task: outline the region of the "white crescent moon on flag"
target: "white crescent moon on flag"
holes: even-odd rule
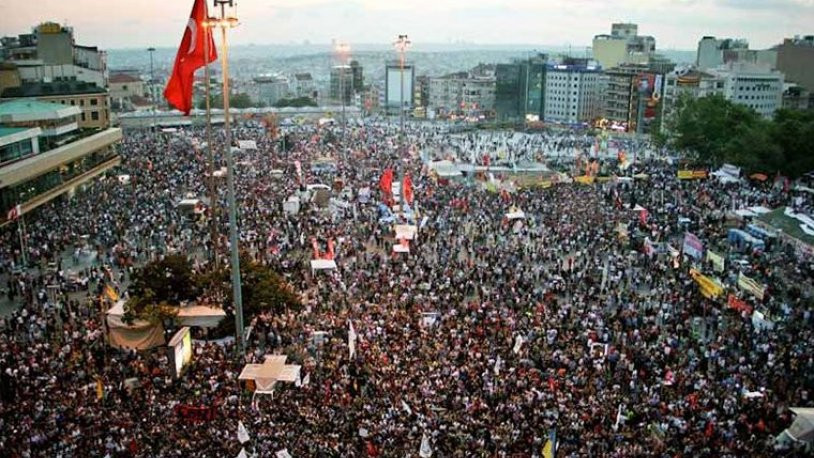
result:
[[[196,21],[191,17],[188,22],[187,27],[191,34],[191,39],[189,47],[188,54],[192,54],[196,48],[197,30],[197,26]]]

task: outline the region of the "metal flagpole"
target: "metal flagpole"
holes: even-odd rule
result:
[[[221,7],[221,18],[214,21],[217,26],[221,28],[222,34],[222,49],[221,53],[223,96],[225,123],[225,153],[227,165],[227,184],[229,211],[229,230],[233,295],[233,300],[235,308],[236,344],[239,356],[244,357],[245,351],[241,282],[239,252],[238,247],[237,222],[234,176],[234,161],[232,151],[232,142],[230,126],[229,97],[228,46],[226,29],[237,26],[237,18],[226,16],[225,5],[234,6],[234,0],[214,0],[214,5]]]
[[[18,229],[22,259],[23,268],[26,268],[28,264],[27,255],[27,249],[25,241],[25,229],[24,218],[22,214],[18,214]]]
[[[157,138],[156,112],[157,104],[155,98],[154,88],[155,80],[154,82],[153,59],[154,47],[149,47],[148,51],[150,55],[150,97],[152,104],[152,124],[153,136]]]
[[[208,33],[204,41],[204,53],[205,57],[204,64],[206,121],[206,125],[208,172],[209,178],[207,183],[210,197],[210,237],[212,245],[211,258],[213,269],[216,269],[218,265],[218,249],[219,247],[217,229],[218,215],[218,206],[214,172],[214,158],[212,140],[211,115],[210,75],[209,62],[210,51],[209,49],[212,29],[207,26]]]

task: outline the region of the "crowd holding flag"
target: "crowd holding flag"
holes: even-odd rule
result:
[[[170,78],[164,92],[164,96],[170,105],[188,116],[193,106],[193,91],[194,75],[196,70],[217,59],[217,54],[210,27],[203,27],[203,22],[209,17],[205,0],[195,0],[176,58]],[[205,56],[204,43],[208,39],[208,56]]]
[[[356,353],[356,345],[357,335],[353,326],[352,321],[348,320],[349,328],[348,338],[349,356],[350,360],[354,358]]]

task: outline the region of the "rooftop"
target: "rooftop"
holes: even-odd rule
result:
[[[81,81],[59,81],[50,83],[27,83],[19,87],[10,88],[4,89],[0,98],[40,97],[43,96],[76,95],[87,94],[105,94],[107,91],[103,88],[99,87],[94,84]]]
[[[55,103],[32,100],[19,99],[0,103],[0,122],[9,123],[60,119],[78,115],[82,112],[79,107],[59,104]]]
[[[142,80],[129,74],[125,73],[116,73],[109,76],[109,83],[123,83],[142,82]]]
[[[0,126],[0,147],[2,147],[36,137],[42,133],[41,129],[37,127],[32,128],[28,127],[14,127]]]
[[[0,126],[0,138],[11,135],[15,134],[28,130],[28,128],[20,127],[12,127]]]

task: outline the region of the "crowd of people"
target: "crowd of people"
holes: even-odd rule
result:
[[[107,347],[96,298],[107,283],[122,290],[137,266],[171,253],[185,253],[204,269],[211,251],[228,260],[226,237],[213,244],[206,221],[192,221],[176,207],[184,196],[207,197],[205,131],[191,126],[172,133],[127,131],[119,148],[123,164],[71,198],[50,203],[26,216],[28,265],[24,265],[14,225],[0,231],[0,264],[15,311],[3,319],[0,335],[0,448],[3,456],[202,456],[273,455],[283,449],[293,457],[418,456],[423,444],[435,456],[541,456],[545,443],[555,437],[556,456],[800,456],[800,445],[780,445],[774,440],[794,420],[790,407],[814,407],[814,324],[810,257],[778,242],[765,251],[738,252],[726,242],[727,228],[745,224],[726,216],[733,207],[789,205],[794,197],[782,186],[744,181],[726,184],[713,179],[678,180],[676,163],[641,140],[603,140],[570,131],[529,133],[486,132],[450,133],[441,125],[409,125],[405,133],[386,123],[318,127],[306,125],[289,128],[291,143],[284,151],[263,126],[248,120],[234,128],[234,139],[256,141],[257,148],[235,152],[240,247],[281,273],[302,298],[303,309],[263,313],[255,318],[245,358],[236,357],[232,341],[195,341],[192,361],[182,377],[175,379],[166,350],[126,351]],[[507,172],[490,172],[451,181],[432,175],[430,160],[544,162],[569,174],[594,155],[605,170],[618,170],[616,156],[607,149],[625,149],[634,160],[624,179],[586,185],[567,182],[492,193],[482,180],[512,180]],[[413,180],[419,234],[406,253],[393,253],[393,227],[380,221],[380,177],[387,167]],[[774,329],[756,328],[750,315],[702,295],[689,267],[711,272],[708,264],[680,252],[687,231],[729,258],[724,271],[717,274],[726,289],[773,321]],[[298,384],[278,384],[274,396],[255,396],[236,379],[245,363],[259,363],[274,353],[303,366]],[[298,213],[285,210],[283,203],[307,184],[335,182],[342,180],[333,197],[346,205],[319,205],[304,198]],[[310,238],[321,244],[336,240],[336,270],[311,271]],[[768,286],[761,300],[736,287],[739,272]],[[336,170],[316,171],[310,166],[330,156]],[[641,248],[644,238],[666,248],[654,253]],[[217,234],[227,234],[227,217],[220,211]],[[237,435],[239,421],[251,439],[242,444]],[[357,337],[353,356],[348,345],[351,324]],[[508,220],[507,212],[521,208],[524,219]],[[219,208],[226,205],[225,189],[219,189]],[[216,152],[223,144],[222,132],[216,133]],[[371,189],[370,199],[359,199],[363,188]]]

